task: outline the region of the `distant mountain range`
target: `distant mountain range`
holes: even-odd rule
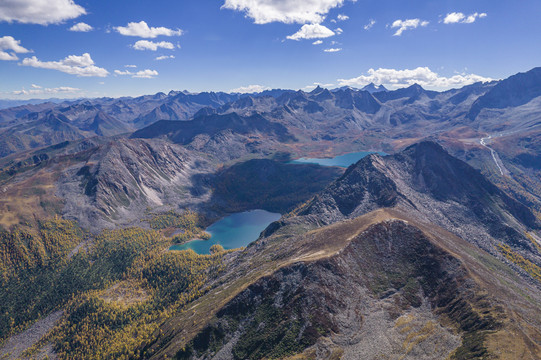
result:
[[[242,116],[250,116],[257,113],[273,122],[279,122],[288,128],[293,127],[302,132],[309,129],[321,131],[317,136],[337,139],[349,135],[357,135],[364,131],[385,131],[426,135],[460,124],[477,127],[475,119],[488,113],[493,120],[483,118],[483,132],[500,131],[501,127],[493,112],[513,107],[520,107],[533,100],[541,94],[537,86],[540,69],[536,68],[527,73],[517,75],[497,83],[476,84],[443,92],[428,91],[417,85],[388,92],[385,87],[369,84],[361,90],[345,87],[331,91],[318,87],[310,92],[283,90],[271,90],[255,94],[200,93],[196,94],[174,91],[132,98],[104,98],[75,100],[57,104],[50,102],[37,105],[31,104],[0,110],[0,157],[24,150],[51,145],[57,142],[95,136],[110,136],[138,130],[161,120],[185,121],[207,115],[231,113],[235,112]],[[529,127],[537,125],[522,114],[505,129],[511,132],[518,127]],[[59,122],[63,122],[70,130],[54,136],[49,134]],[[313,138],[313,134],[306,133],[301,136]],[[53,117],[57,124],[52,126]],[[12,136],[16,131],[20,135]]]
[[[374,358],[429,359],[539,359],[541,350],[541,67],[497,82],[479,83],[443,92],[428,91],[417,85],[392,91],[371,84],[363,89],[317,87],[311,91],[273,90],[255,94],[169,92],[132,98],[104,98],[22,105],[0,111],[0,358],[27,358],[234,359],[370,359]],[[208,237],[203,229],[226,215],[255,209],[274,211],[283,214],[246,247],[226,251],[216,244],[208,255],[169,250],[172,244]],[[353,152],[371,153],[347,168],[295,163],[292,159],[331,157]]]
[[[207,92],[195,94],[183,90],[131,98],[102,98],[67,101],[59,104],[50,102],[34,105],[26,105],[0,110],[0,157],[71,141],[100,137],[121,136],[135,138],[163,138],[226,161],[256,153],[288,152],[295,156],[323,153],[334,154],[369,149],[392,152],[420,139],[430,137],[444,143],[456,155],[476,166],[486,166],[485,174],[500,172],[489,151],[477,151],[483,148],[479,143],[481,137],[491,135],[496,147],[501,136],[525,134],[523,140],[513,142],[513,148],[503,147],[499,154],[518,175],[513,181],[503,178],[492,180],[506,183],[514,195],[532,206],[539,201],[539,192],[528,185],[535,165],[541,159],[540,149],[530,145],[536,138],[541,124],[540,115],[541,91],[539,87],[541,68],[536,68],[498,82],[480,83],[442,92],[428,91],[417,85],[392,91],[371,83],[361,90],[348,87],[331,90],[318,87],[309,92],[286,90],[270,90],[254,94],[235,94]]]
[[[56,104],[68,101],[71,101],[69,100],[58,98],[49,98],[47,99],[36,99],[20,100],[4,99],[0,99],[0,110],[3,109],[20,106],[29,105],[36,105],[46,103],[56,103]]]

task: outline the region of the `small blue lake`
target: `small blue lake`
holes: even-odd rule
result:
[[[209,226],[206,230],[212,237],[208,240],[195,240],[179,245],[174,245],[169,248],[171,250],[186,250],[191,249],[200,254],[209,254],[211,246],[217,244],[221,245],[225,249],[232,249],[246,246],[257,239],[262,231],[271,223],[279,219],[282,214],[273,213],[263,210],[253,210],[240,213],[233,214],[224,218]]]
[[[375,153],[382,155],[387,155],[386,153],[382,152],[362,151],[364,152],[357,152],[349,153],[331,158],[301,158],[288,162],[291,164],[318,164],[324,166],[332,166],[347,167],[355,163],[366,156]]]

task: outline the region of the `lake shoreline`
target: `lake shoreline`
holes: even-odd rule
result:
[[[232,214],[217,221],[204,230],[211,235],[210,239],[194,239],[182,244],[174,244],[168,248],[172,251],[192,250],[199,254],[206,254],[210,253],[210,247],[216,244],[221,246],[228,250],[247,246],[258,238],[261,232],[271,223],[279,219],[282,214],[274,213],[260,209],[246,211]]]
[[[378,154],[382,156],[388,155],[381,151],[360,151],[356,152],[348,153],[328,158],[305,158],[303,157],[289,161],[287,164],[313,164],[323,166],[334,166],[346,168],[360,160],[365,157],[371,154]]]

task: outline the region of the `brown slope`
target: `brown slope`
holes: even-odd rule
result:
[[[188,350],[205,358],[212,358],[207,346],[212,346],[214,351],[222,350],[226,359],[234,355],[255,358],[276,355],[281,346],[292,350],[263,329],[260,341],[274,343],[275,347],[260,347],[252,336],[265,324],[256,324],[270,304],[282,303],[274,311],[284,321],[272,326],[276,329],[288,329],[294,326],[307,331],[298,333],[308,351],[331,352],[338,351],[352,359],[360,351],[370,355],[370,348],[361,335],[376,332],[386,339],[385,354],[396,356],[403,355],[410,358],[442,358],[431,356],[431,342],[443,339],[442,355],[455,351],[473,358],[485,354],[503,354],[511,349],[520,350],[525,358],[536,358],[539,354],[540,325],[539,292],[517,276],[504,264],[489,254],[439,227],[428,227],[405,215],[403,209],[377,211],[349,220],[298,235],[312,226],[301,222],[281,229],[270,237],[262,239],[231,260],[228,273],[222,281],[184,312],[173,317],[162,325],[162,335],[144,350],[155,358],[190,355],[179,351],[188,345]],[[215,343],[201,347],[201,343],[211,333]],[[402,322],[412,322],[408,331],[400,332]],[[381,319],[370,317],[371,312],[382,309]],[[362,326],[352,326],[351,319],[358,319]],[[509,343],[497,344],[495,339],[506,339]],[[239,323],[244,324],[245,332],[234,325]],[[297,347],[293,352],[305,350]]]
[[[481,173],[465,163],[451,156],[438,144],[431,142],[422,142],[407,148],[403,151],[394,155],[384,157],[373,155],[366,157],[350,167],[340,178],[297,212],[301,215],[313,217],[326,224],[358,216],[382,207],[400,206],[426,224],[435,224],[445,229],[496,256],[502,256],[507,246],[533,264],[536,269],[541,265],[541,254],[536,241],[532,241],[528,235],[540,230],[541,226],[539,220],[526,206],[510,197],[484,177]],[[519,273],[533,281],[539,270],[525,270],[525,266],[514,267]]]

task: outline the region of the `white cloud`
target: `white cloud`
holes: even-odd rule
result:
[[[61,23],[63,21],[75,18],[86,13],[85,9],[77,4],[72,0],[2,0],[0,3],[0,21],[27,23],[44,25]]]
[[[325,38],[330,37],[335,35],[335,32],[324,26],[319,24],[306,24],[301,27],[301,29],[294,34],[287,36],[287,39],[293,40],[310,39]]]
[[[444,24],[466,23],[471,23],[475,22],[478,18],[483,18],[487,16],[487,14],[485,13],[477,13],[477,12],[467,16],[464,14],[460,12],[453,12],[447,14],[443,21]]]
[[[138,66],[134,65],[125,65],[126,68],[135,68]]]
[[[256,24],[264,24],[273,22],[294,23],[321,23],[329,11],[333,8],[342,6],[345,0],[305,0],[301,1],[297,0],[226,0],[222,8],[245,12],[246,16],[253,19]]]
[[[155,70],[146,69],[144,70],[139,71],[132,76],[134,78],[152,78],[159,75],[159,73]]]
[[[159,48],[170,49],[174,49],[175,45],[170,42],[163,41],[159,42],[155,42],[146,40],[138,40],[133,46],[134,49],[139,50],[148,50],[155,51]]]
[[[80,32],[88,32],[93,30],[93,27],[83,22],[79,22],[71,27],[70,29],[69,27],[69,31]]]
[[[313,85],[309,85],[302,88],[303,91],[310,91],[314,89],[318,86],[322,87],[323,88],[330,88],[334,86],[334,84],[333,83],[323,84],[318,82],[314,82]]]
[[[368,23],[368,25],[367,23],[364,27],[363,26],[364,30],[368,30],[372,28],[376,23],[377,22],[373,19],[370,19]]]
[[[321,40],[317,40],[312,43],[314,45],[319,45],[323,43],[323,41]]]
[[[0,60],[9,61],[13,61],[18,60],[18,58],[15,54],[6,52],[0,50]]]
[[[164,56],[159,56],[154,59],[156,60],[160,60],[173,59],[176,57],[173,55],[162,55]]]
[[[133,73],[127,70],[123,71],[119,70],[114,70],[115,75],[133,75]]]
[[[392,23],[391,28],[397,28],[399,29],[395,32],[394,36],[401,36],[401,34],[405,31],[410,29],[414,29],[420,26],[422,27],[426,27],[429,23],[428,21],[423,21],[419,19],[408,19],[404,20],[396,20]]]
[[[25,48],[20,45],[21,40],[15,40],[13,37],[9,36],[4,36],[0,38],[0,50],[11,50],[17,53],[28,53],[32,51]]]
[[[427,88],[442,89],[446,89],[454,87],[460,87],[478,82],[484,82],[491,81],[494,79],[473,74],[458,74],[451,77],[444,77],[434,72],[427,67],[420,67],[413,69],[406,69],[402,70],[377,68],[377,70],[373,69],[369,69],[366,75],[362,75],[358,77],[350,79],[338,79],[340,86],[363,86],[372,83],[379,85],[383,85],[394,88],[406,87],[414,84],[418,84]]]
[[[241,87],[234,89],[232,89],[228,92],[233,93],[258,93],[262,92],[266,90],[270,90],[270,88],[265,86],[259,85],[249,85],[247,86]]]
[[[324,49],[324,52],[332,53],[333,52],[338,52],[342,50],[342,48],[327,48],[329,49]]]
[[[105,77],[109,74],[106,69],[95,66],[90,54],[86,53],[80,56],[75,55],[71,55],[59,61],[48,61],[44,62],[39,60],[35,56],[23,59],[21,65],[47,69],[51,69],[74,75],[86,77],[96,76],[97,77]]]
[[[14,95],[39,95],[46,94],[73,93],[80,92],[81,89],[70,87],[65,86],[53,88],[44,88],[38,85],[32,84],[31,89],[27,90],[23,88],[22,90],[14,91],[11,93]]]
[[[349,19],[349,16],[343,14],[339,14],[337,17],[337,20],[340,21],[344,21]]]
[[[0,38],[0,60],[6,60],[10,61],[18,60],[16,53],[27,53],[32,52],[25,48],[20,45],[21,40],[16,40],[10,36],[4,36]]]
[[[461,22],[464,18],[466,16],[462,13],[458,12],[453,12],[447,14],[443,21],[446,24],[457,23]]]
[[[114,70],[115,75],[123,76],[125,75],[130,76],[133,78],[152,78],[160,74],[155,70],[145,69],[146,70],[141,70],[134,73],[128,70],[123,71],[119,70]]]
[[[333,31],[338,35],[339,35],[343,33],[343,30],[341,28],[337,28]]]
[[[165,36],[179,36],[182,34],[182,30],[179,29],[175,30],[164,27],[149,27],[145,21],[140,21],[139,23],[131,22],[125,27],[120,26],[115,28],[116,31],[123,35],[128,36],[135,36],[143,38],[155,38],[160,35]]]

